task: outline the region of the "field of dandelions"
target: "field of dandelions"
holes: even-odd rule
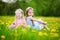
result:
[[[22,29],[20,25],[17,29],[15,28],[10,29],[8,28],[10,24],[14,21],[14,17],[12,16],[0,16],[0,40],[60,40],[60,17],[41,17],[40,18],[48,23],[47,24],[47,25],[50,30],[49,31],[45,29],[40,30],[30,29],[29,25],[28,27],[27,25],[26,28]],[[40,17],[38,17],[34,17],[37,19]]]

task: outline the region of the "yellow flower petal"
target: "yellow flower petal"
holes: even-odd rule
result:
[[[54,34],[55,37],[59,37],[59,34],[57,33]]]
[[[42,33],[46,36],[48,36],[48,34],[46,33]]]
[[[30,28],[30,25],[27,25],[26,28]]]
[[[5,39],[5,36],[3,35],[0,37],[3,39]]]
[[[56,29],[51,29],[51,32],[56,32]]]
[[[43,34],[44,33],[40,32],[39,31],[38,36],[42,36]]]
[[[32,32],[36,32],[36,30],[32,30]]]
[[[4,24],[4,22],[0,23],[3,24]]]
[[[57,33],[51,33],[51,37],[59,37],[59,34]]]
[[[26,32],[26,29],[22,29],[22,32]]]

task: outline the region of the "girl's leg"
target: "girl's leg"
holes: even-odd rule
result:
[[[49,31],[50,30],[45,24],[44,27],[45,28]]]

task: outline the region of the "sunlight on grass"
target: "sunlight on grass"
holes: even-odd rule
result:
[[[15,17],[13,16],[0,16],[0,39],[3,40],[60,40],[60,17],[40,17],[41,19],[47,22],[47,26],[49,27],[50,31],[49,31],[45,29],[40,30],[30,29],[30,26],[28,25],[27,24],[26,28],[22,29],[20,25],[17,29],[15,28],[10,29],[8,28],[10,24],[14,21]],[[34,17],[37,19],[39,19],[39,17]]]

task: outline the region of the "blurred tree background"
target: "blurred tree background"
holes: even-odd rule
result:
[[[6,3],[6,2],[4,2],[2,0],[0,0],[0,16],[2,16],[2,15],[14,15],[15,14],[14,12],[15,12],[16,9],[20,8],[23,9],[24,11],[25,12],[25,10],[27,7],[33,7],[34,8],[34,14],[35,16],[60,16],[60,0],[18,0],[15,3]],[[15,1],[15,0],[14,1]],[[25,13],[24,14],[25,14]]]

